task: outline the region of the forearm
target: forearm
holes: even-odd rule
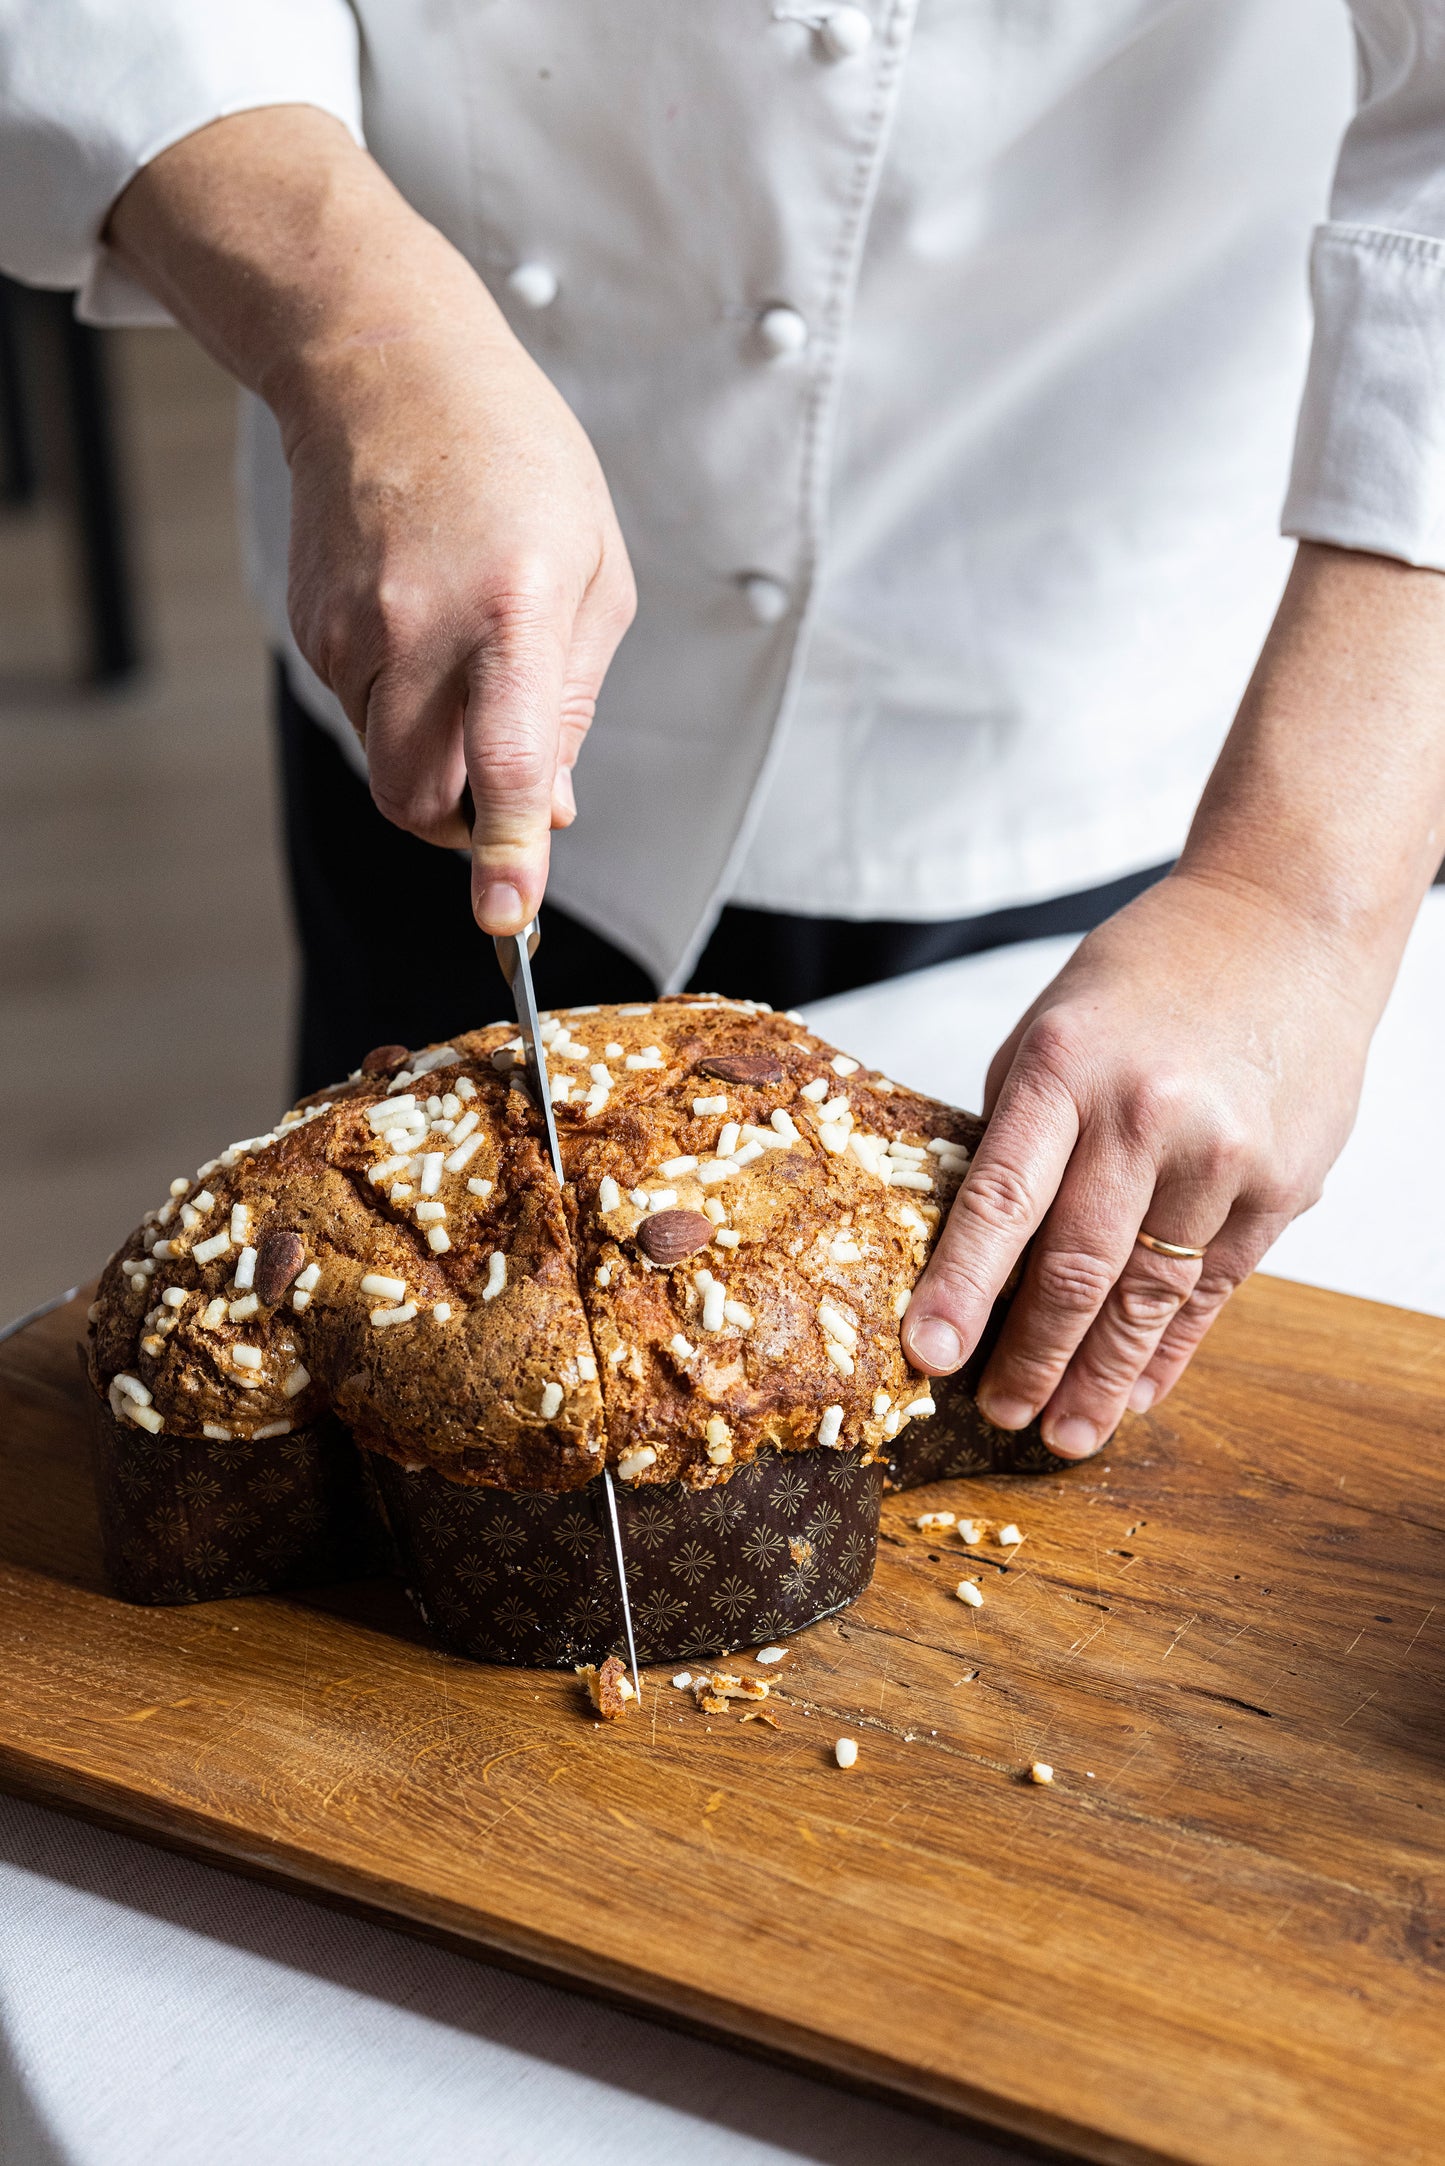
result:
[[[1383,558],[1303,543],[1258,666],[1197,812],[1179,867],[1181,874],[1238,890],[1249,907],[1286,931],[1295,930],[1357,973],[1362,998],[1379,1010],[1421,899],[1445,855],[1445,576]]]
[[[464,311],[478,340],[511,336],[480,280],[452,245],[413,210],[340,122],[313,107],[289,106],[247,111],[195,132],[148,164],[123,193],[111,213],[106,238],[114,253],[228,371],[273,406],[286,429],[301,425],[329,381],[385,372],[424,352],[432,332]]]

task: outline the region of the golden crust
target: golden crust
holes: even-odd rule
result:
[[[903,1361],[897,1319],[980,1130],[978,1121],[857,1067],[791,1019],[730,1002],[684,997],[635,1008],[558,1011],[549,1052],[567,1186],[557,1191],[533,1105],[510,1062],[508,1024],[466,1034],[420,1076],[373,1072],[303,1104],[269,1137],[230,1149],[137,1230],[103,1275],[91,1336],[91,1377],[121,1414],[194,1437],[209,1424],[242,1436],[335,1409],[364,1445],[459,1480],[520,1489],[565,1489],[590,1480],[606,1458],[630,1481],[718,1483],[762,1449],[885,1448],[928,1387]],[[286,1233],[298,1237],[307,1262],[274,1302],[250,1301],[236,1274],[245,1250]],[[714,1240],[670,1265],[654,1263],[636,1237],[647,1216],[663,1208],[707,1213]],[[387,1116],[412,1097],[404,1122],[452,1122],[407,1144],[385,1141]],[[718,1077],[740,1057],[770,1079]],[[206,1260],[239,1204],[238,1237]],[[362,1290],[367,1277],[402,1283],[402,1294]]]

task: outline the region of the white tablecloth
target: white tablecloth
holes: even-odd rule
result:
[[[423,2166],[676,2166],[754,2166],[794,2160],[849,2166],[904,2160],[927,2166],[1003,2166],[1012,2153],[650,2024],[45,1811],[0,1798],[0,2163],[9,2166]],[[1434,892],[1422,917],[1372,1061],[1359,1125],[1319,1207],[1284,1237],[1269,1267],[1289,1276],[1445,1315],[1445,1175],[1437,1117],[1445,1071],[1445,893]],[[952,965],[820,1006],[812,1018],[842,1044],[945,1096],[976,1105],[989,1053],[1068,951],[1069,942],[1044,942]]]

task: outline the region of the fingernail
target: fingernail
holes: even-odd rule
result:
[[[576,818],[577,808],[574,787],[570,771],[563,769],[558,772],[554,781],[554,806],[563,819],[568,822]]]
[[[1072,1459],[1082,1459],[1092,1455],[1098,1449],[1100,1441],[1099,1432],[1093,1423],[1082,1417],[1067,1417],[1055,1423],[1044,1427],[1044,1441],[1057,1455]]]
[[[525,920],[521,895],[514,885],[506,882],[493,882],[484,887],[478,901],[476,915],[484,931],[494,934],[511,934],[519,931]]]
[[[1157,1395],[1157,1385],[1150,1379],[1142,1377],[1134,1385],[1129,1395],[1128,1404],[1131,1411],[1142,1414],[1151,1408]]]
[[[964,1354],[963,1343],[957,1330],[942,1317],[925,1317],[910,1326],[907,1337],[908,1351],[915,1362],[933,1372],[950,1373],[961,1364]]]
[[[1027,1426],[1033,1416],[1034,1410],[1027,1402],[1006,1396],[997,1396],[990,1392],[980,1392],[977,1402],[981,1414],[995,1427],[1008,1431],[1017,1431]]]

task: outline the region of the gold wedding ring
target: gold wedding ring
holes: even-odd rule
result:
[[[1141,1229],[1136,1234],[1136,1241],[1155,1253],[1163,1256],[1188,1260],[1201,1260],[1206,1254],[1206,1247],[1174,1243],[1160,1239]]]

